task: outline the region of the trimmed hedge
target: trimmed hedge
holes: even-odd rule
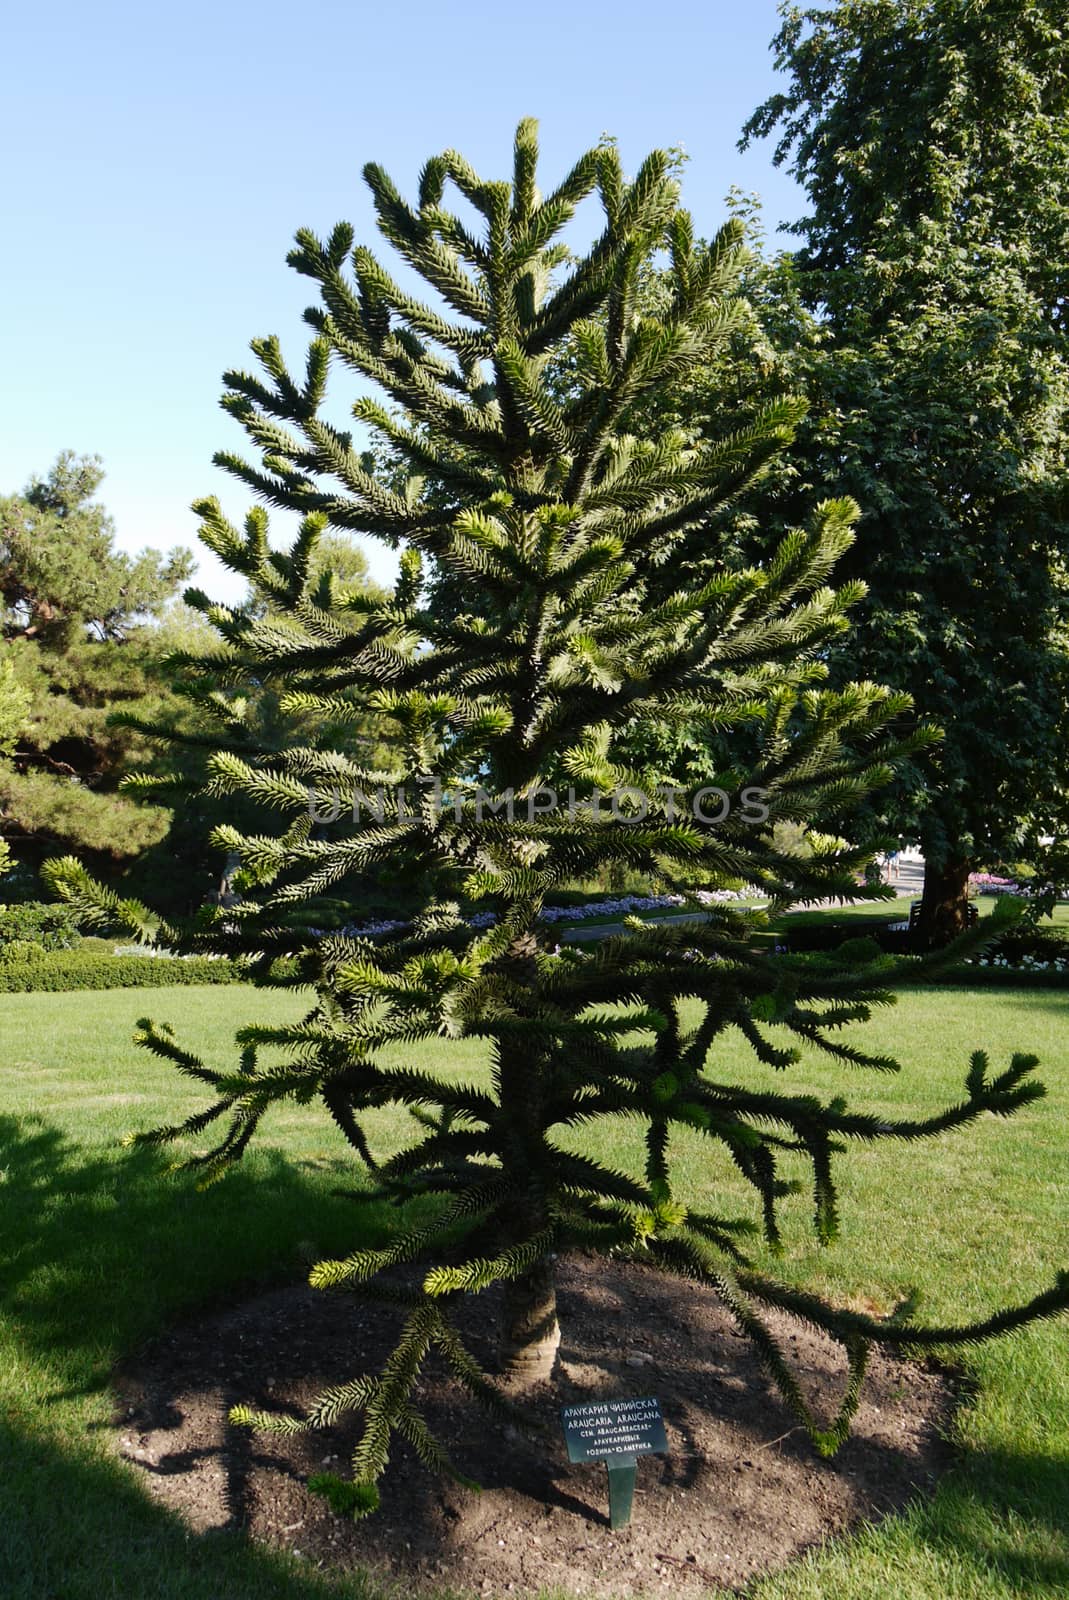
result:
[[[1013,963],[1028,958],[1038,961],[1069,961],[1069,927],[1055,925],[1017,930],[1011,929],[992,944],[985,954],[989,957],[1005,957]]]
[[[67,905],[32,901],[0,904],[0,949],[28,942],[48,950],[66,950],[77,946],[80,937],[76,913]]]
[[[934,985],[976,988],[996,987],[1050,989],[1069,989],[1069,971],[1023,963],[1030,959],[1035,962],[1069,961],[1069,929],[1058,927],[1007,933],[987,947],[982,956],[960,963],[927,980]],[[859,938],[871,940],[887,954],[911,955],[908,934],[888,932],[886,922],[860,916],[791,928],[787,916],[777,923],[773,931],[756,935],[755,941],[766,949],[781,948],[793,954],[818,960]],[[1010,963],[1005,966],[993,964],[1003,956]]]
[[[952,969],[941,979],[933,980],[941,985],[950,985],[969,988],[996,987],[1051,989],[1069,989],[1069,972],[1038,969],[1020,966],[997,967],[993,966],[982,967],[975,964],[963,964]]]
[[[802,954],[834,951],[843,944],[859,938],[875,939],[884,949],[890,923],[897,919],[889,915],[877,916],[857,915],[836,919],[826,916],[819,921],[801,921],[807,913],[799,913],[797,922],[791,914],[778,919],[771,926],[771,932],[777,944],[786,945],[792,953]]]
[[[160,957],[115,956],[77,949],[41,953],[31,960],[0,962],[0,992],[57,992],[119,988],[230,984],[248,980],[241,968],[226,960],[199,958],[184,959]]]
[[[912,954],[908,931],[891,932],[891,923],[902,918],[859,915],[838,918],[825,914],[800,913],[781,917],[772,924],[771,937],[795,954],[833,952],[846,943],[858,938],[872,938],[885,952],[898,954]],[[1010,971],[1020,970],[1017,964],[1029,958],[1038,962],[1069,961],[1069,926],[1043,924],[1037,927],[1011,928],[989,944],[983,955],[989,961],[1004,957],[1011,963]],[[975,964],[957,970],[972,972],[976,970]]]

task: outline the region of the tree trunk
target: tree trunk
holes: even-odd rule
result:
[[[528,1388],[551,1378],[555,1366],[561,1336],[557,1315],[554,1273],[552,1259],[545,1257],[527,1273],[505,1285],[503,1340],[503,1354],[506,1377],[519,1388]]]
[[[923,949],[940,949],[965,930],[969,923],[968,880],[972,865],[970,861],[957,859],[938,864],[926,858],[924,882],[919,916],[914,930],[916,941]]]

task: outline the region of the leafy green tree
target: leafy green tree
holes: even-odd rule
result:
[[[799,386],[812,402],[800,444],[799,500],[818,482],[854,495],[863,507],[857,542],[842,571],[867,583],[856,637],[838,654],[839,676],[863,673],[911,693],[919,713],[946,728],[934,775],[907,771],[887,816],[894,829],[920,838],[927,862],[921,924],[930,942],[944,941],[964,925],[968,874],[975,865],[1023,857],[1042,835],[1066,836],[1068,664],[1065,646],[1068,588],[1066,291],[1069,254],[1069,89],[1062,0],[838,0],[827,7],[786,7],[774,50],[789,86],[766,101],[747,125],[746,139],[780,131],[776,154],[804,184],[811,211],[795,228],[803,241],[778,289],[788,288],[815,317],[793,357]]]
[[[170,696],[152,640],[153,623],[193,568],[190,552],[177,550],[165,557],[148,550],[133,558],[115,549],[112,520],[94,497],[103,476],[98,461],[64,452],[45,480],[33,480],[23,495],[0,501],[0,630],[6,667],[27,707],[0,773],[0,808],[3,832],[31,862],[57,846],[85,851],[96,864],[114,870],[162,837],[169,825],[166,811],[137,808],[117,793],[121,771],[151,758],[146,741],[113,723],[112,716],[127,706],[158,718]]]
[[[210,764],[213,787],[269,803],[282,819],[257,838],[219,828],[218,845],[240,851],[247,887],[241,902],[177,926],[100,889],[74,861],[52,863],[50,880],[86,916],[122,917],[142,937],[246,958],[262,984],[307,985],[316,997],[300,1024],[242,1028],[238,1069],[208,1068],[164,1029],[143,1023],[143,1044],[212,1091],[204,1111],[143,1137],[159,1143],[226,1128],[193,1162],[209,1180],[241,1156],[271,1105],[320,1097],[367,1170],[369,1195],[440,1201],[386,1245],[316,1265],[314,1285],[370,1285],[387,1267],[422,1260],[422,1283],[384,1285],[408,1307],[402,1334],[384,1368],[326,1392],[305,1420],[236,1411],[238,1421],[290,1430],[364,1412],[351,1482],[325,1473],[312,1481],[340,1510],[369,1511],[394,1431],[434,1465],[448,1461],[413,1404],[413,1384],[432,1347],[474,1395],[506,1409],[553,1371],[559,1337],[553,1260],[562,1247],[637,1255],[707,1282],[734,1312],[820,1451],[831,1453],[849,1428],[871,1341],[922,1344],[985,1337],[1069,1303],[1069,1278],[1023,1307],[957,1331],[873,1318],[776,1281],[746,1251],[753,1218],[687,1208],[675,1178],[676,1130],[696,1130],[750,1182],[768,1243],[778,1246],[785,1150],[809,1164],[817,1237],[830,1242],[837,1228],[834,1158],[844,1141],[912,1140],[1013,1110],[1040,1094],[1025,1055],[994,1076],[977,1054],[960,1104],[921,1120],[896,1122],[716,1071],[725,1031],[740,1030],[759,1062],[786,1070],[809,1043],[856,1069],[894,1066],[842,1040],[839,1029],[887,998],[896,963],[859,947],[836,960],[781,957],[752,937],[763,914],[723,908],[685,928],[633,926],[589,951],[554,951],[540,913],[554,891],[610,861],[661,866],[684,890],[696,868],[744,881],[774,906],[851,891],[866,854],[829,831],[927,732],[896,733],[908,699],[867,682],[831,691],[822,659],[861,590],[827,580],[851,541],[852,502],[823,501],[763,569],[726,570],[716,558],[715,516],[762,473],[790,438],[797,407],[775,405],[730,440],[696,445],[673,430],[621,433],[626,408],[706,364],[743,313],[735,295],[740,229],[733,224],[699,254],[666,157],[656,151],[627,182],[612,145],[591,149],[545,199],[537,192],[535,125],[517,130],[513,182],[484,181],[454,152],[428,161],[412,208],[378,166],[365,168],[383,234],[452,314],[402,289],[343,223],[325,243],[302,231],[290,260],[319,287],[305,376],[291,375],[274,338],[254,342],[264,375],[228,374],[226,400],[261,456],[225,462],[267,501],[304,514],[289,554],[270,551],[266,510],[255,506],[241,531],[205,500],[202,537],[263,601],[244,611],[203,604],[221,639],[202,669],[210,682],[278,684],[290,710],[313,713],[306,744],[249,759],[223,738]],[[744,786],[713,807],[664,791],[664,771],[619,764],[616,735],[644,713],[762,728],[761,746]],[[816,1422],[762,1308],[800,1311],[846,1347],[851,1376],[832,1427]],[[334,585],[310,577],[325,527],[367,529],[404,548],[395,592],[354,606]],[[324,897],[342,895],[371,861],[424,893],[404,927],[310,938],[306,923]],[[383,484],[322,407],[330,367],[379,383],[394,408],[360,397],[352,409],[409,459],[406,491]],[[462,1345],[451,1314],[456,1297],[503,1286],[502,1358],[513,1388],[493,1384]],[[336,744],[333,731],[371,707],[396,726],[394,767],[372,807],[378,778]],[[576,1148],[575,1132],[623,1115],[645,1129],[645,1159],[625,1173]],[[456,568],[483,605],[449,612],[422,599],[422,558]],[[394,1154],[372,1149],[365,1114],[392,1102],[415,1112],[416,1142]],[[589,251],[564,265],[553,243],[589,195],[601,202],[601,229]],[[671,253],[675,287],[656,317],[635,314],[640,273],[661,248]],[[582,350],[581,385],[562,405],[542,377],[553,356],[574,339]],[[483,1041],[487,1070],[471,1083],[447,1070],[451,1038]],[[441,1072],[398,1065],[394,1052],[422,1039],[439,1043]],[[544,779],[562,767],[585,804],[552,803]],[[444,204],[448,180],[481,218],[477,236]],[[454,487],[452,503],[421,491],[426,469]],[[776,847],[789,823],[806,825],[805,850]],[[332,798],[342,813],[323,834],[312,825]],[[463,906],[491,911],[492,925],[473,928]]]

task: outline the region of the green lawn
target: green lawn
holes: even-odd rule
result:
[[[109,1366],[184,1311],[275,1276],[298,1273],[311,1251],[333,1252],[352,1244],[358,1214],[329,1191],[351,1173],[340,1136],[318,1111],[299,1108],[275,1115],[253,1159],[204,1195],[164,1172],[170,1156],[118,1148],[123,1132],[175,1119],[203,1101],[199,1090],[131,1044],[133,1025],[144,1012],[173,1023],[181,1039],[219,1063],[228,1059],[227,1035],[244,1020],[293,1015],[298,998],[240,988],[0,996],[0,1306],[0,1595],[5,1600],[254,1600],[307,1600],[369,1593],[223,1535],[195,1539],[150,1501],[135,1470],[116,1461],[105,1447]],[[806,1237],[807,1201],[794,1201],[789,1252],[779,1270],[844,1294],[864,1293],[889,1306],[904,1291],[917,1290],[931,1319],[980,1315],[995,1299],[1028,1299],[1069,1256],[1069,993],[941,989],[911,994],[867,1030],[873,1043],[898,1052],[906,1068],[898,1078],[874,1078],[807,1058],[791,1074],[797,1089],[845,1088],[858,1106],[922,1112],[958,1095],[970,1050],[982,1044],[998,1063],[1022,1047],[1041,1055],[1049,1099],[1007,1123],[994,1119],[911,1153],[890,1147],[854,1153],[841,1165],[844,1236],[830,1253],[816,1250]],[[1063,1595],[1069,1588],[1069,1321],[1029,1331],[969,1356],[979,1389],[958,1423],[961,1461],[930,1504],[834,1547],[753,1591],[762,1600],[986,1600]],[[689,1198],[730,1195],[751,1210],[730,1165],[689,1134],[678,1151]],[[772,1079],[734,1038],[725,1044],[720,1071]],[[603,1129],[599,1147],[621,1161],[635,1142],[634,1129]],[[406,1136],[403,1118],[383,1111],[374,1130],[384,1144]],[[448,1046],[457,1070],[480,1070],[478,1048]],[[360,1209],[361,1226],[382,1230],[387,1222]]]
[[[893,900],[824,906],[804,911],[790,912],[775,921],[775,926],[786,929],[793,925],[812,925],[854,917],[875,918],[891,921],[908,920],[911,906],[918,896],[900,894]],[[1069,926],[1069,903],[1060,903],[1054,907],[1051,917],[1042,920],[1038,925],[1040,930]],[[982,895],[976,898],[975,903],[981,918],[989,915],[1000,902],[1000,896]]]

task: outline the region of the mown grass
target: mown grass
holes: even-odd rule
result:
[[[775,920],[773,925],[787,930],[792,926],[815,926],[848,918],[864,918],[891,921],[908,920],[911,906],[919,894],[899,894],[893,900],[822,906],[800,911],[792,911]],[[1042,919],[1038,925],[1039,931],[1069,927],[1069,903],[1058,903],[1050,916]],[[974,902],[981,918],[989,916],[1000,902],[1000,896],[979,895]]]
[[[224,1183],[205,1193],[164,1172],[171,1155],[119,1149],[122,1132],[177,1119],[202,1102],[200,1090],[131,1044],[133,1025],[144,1011],[173,1023],[182,1041],[217,1063],[233,1059],[229,1036],[241,1021],[294,1015],[299,998],[238,988],[4,996],[0,1005],[0,1592],[5,1600],[101,1600],[130,1595],[176,1600],[306,1600],[370,1593],[358,1578],[333,1578],[224,1534],[195,1538],[152,1502],[135,1470],[116,1461],[105,1444],[112,1362],[194,1307],[303,1270],[309,1254],[351,1248],[358,1227],[382,1234],[389,1221],[331,1193],[353,1175],[341,1138],[324,1114],[298,1107],[275,1113],[254,1155]],[[1000,1063],[1016,1048],[1041,1055],[1049,1099],[1008,1122],[995,1119],[923,1147],[856,1150],[841,1162],[843,1234],[832,1251],[820,1251],[808,1240],[806,1198],[789,1203],[789,1251],[776,1270],[843,1295],[863,1295],[886,1307],[913,1291],[931,1320],[979,1316],[996,1301],[1029,1298],[1069,1259],[1069,994],[940,990],[912,993],[869,1025],[869,1040],[904,1061],[901,1075],[875,1078],[806,1057],[790,1074],[797,1090],[844,1090],[858,1106],[921,1113],[959,1096],[970,1050],[983,1044]],[[1069,1590],[1069,1322],[1032,1329],[967,1357],[978,1391],[957,1421],[960,1462],[929,1503],[828,1549],[755,1588],[760,1599],[1001,1600],[1059,1596]],[[753,1209],[730,1164],[689,1134],[677,1149],[686,1198]],[[583,1135],[583,1148],[622,1163],[636,1151],[633,1129],[608,1127]],[[735,1037],[724,1042],[718,1071],[768,1082],[773,1078]],[[407,1117],[383,1111],[373,1130],[384,1146],[407,1138]],[[477,1075],[483,1063],[476,1045],[448,1046],[451,1069]],[[410,1052],[432,1065],[438,1051]]]

